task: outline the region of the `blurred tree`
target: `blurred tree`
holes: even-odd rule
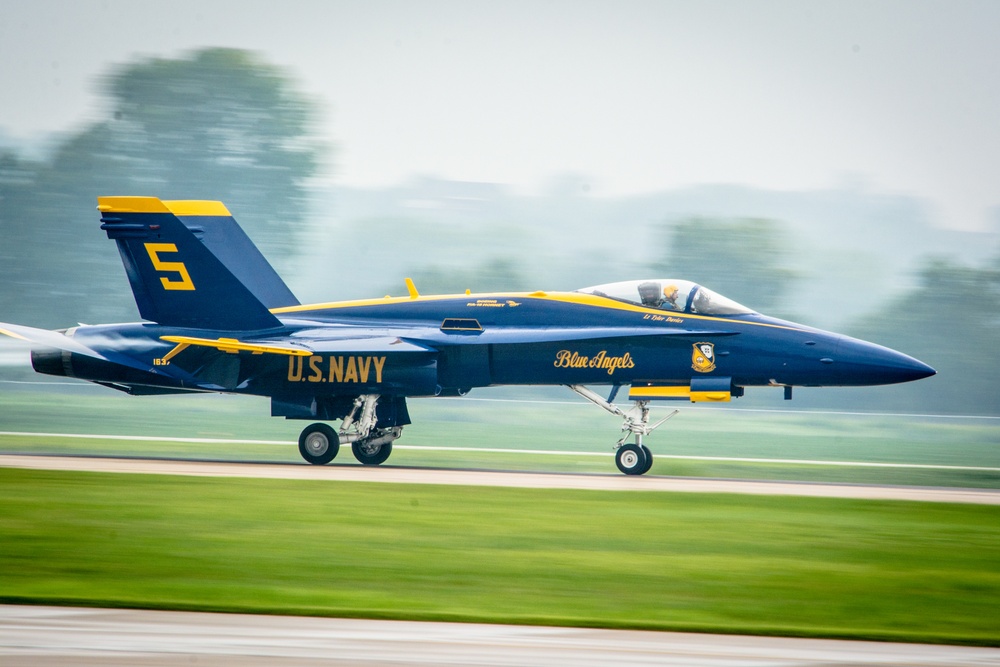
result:
[[[993,351],[1000,337],[1000,255],[983,269],[964,266],[945,259],[930,259],[921,272],[919,286],[876,313],[859,322],[850,332],[857,337],[878,342],[916,357],[938,370],[937,376],[915,383],[904,385],[885,395],[890,403],[884,407],[908,411],[942,411],[970,414],[1000,414],[1000,402],[996,397],[996,379],[1000,374],[1000,356]]]
[[[314,106],[294,88],[289,77],[279,69],[263,62],[256,54],[242,50],[215,48],[203,50],[181,59],[154,59],[122,67],[104,80],[104,88],[111,99],[116,157],[130,163],[133,183],[162,198],[199,199],[220,199],[239,212],[239,220],[254,240],[271,250],[274,259],[285,259],[296,251],[306,206],[305,184],[318,168],[321,144],[313,133]]]
[[[176,60],[154,59],[122,66],[103,80],[103,89],[109,97],[109,117],[65,138],[45,162],[27,163],[8,153],[0,156],[0,234],[4,239],[0,253],[0,314],[3,318],[43,326],[67,326],[78,320],[93,322],[136,318],[137,314],[115,247],[100,230],[95,198],[100,195],[148,195],[168,199],[211,199],[224,201],[265,254],[277,264],[290,261],[299,246],[299,234],[306,218],[306,181],[316,174],[323,149],[313,132],[314,105],[295,89],[289,76],[252,53],[229,49],[207,49]]]
[[[46,162],[31,165],[30,178],[0,184],[0,231],[10,263],[0,265],[3,288],[0,292],[0,307],[5,318],[39,326],[68,326],[81,322],[94,323],[106,317],[117,319],[136,316],[136,311],[115,245],[101,230],[95,201],[98,194],[128,187],[128,173],[116,163],[105,159],[104,152],[112,138],[108,126],[97,124],[65,139]]]
[[[495,291],[502,292],[521,291],[525,289],[525,281],[515,262],[505,258],[494,258],[474,267],[448,267],[432,266],[412,272],[411,276],[420,294],[462,294],[467,288],[474,293]],[[385,293],[394,294],[400,293],[400,284]]]
[[[652,268],[663,276],[695,281],[753,309],[770,314],[778,313],[795,279],[795,273],[784,267],[789,252],[786,237],[777,221],[756,218],[722,219],[695,217],[686,219],[665,227],[667,250],[663,259],[655,263]]]

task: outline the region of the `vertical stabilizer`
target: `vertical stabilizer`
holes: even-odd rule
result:
[[[207,202],[169,202],[164,202],[184,225],[201,240],[206,247],[269,309],[300,305],[297,299],[267,260],[228,211],[223,215],[208,215],[188,212],[185,204],[203,204]]]
[[[165,325],[225,330],[256,330],[279,326],[280,322],[269,312],[267,302],[280,303],[294,298],[243,232],[221,201],[164,201],[151,197],[100,197],[98,201],[103,230],[117,243],[141,316],[146,319]]]

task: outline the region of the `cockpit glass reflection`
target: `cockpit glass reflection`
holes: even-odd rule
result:
[[[650,308],[693,314],[712,315],[740,315],[755,312],[750,309],[709,289],[689,281],[672,279],[654,279],[650,280],[627,281],[584,288],[576,291],[605,297]]]

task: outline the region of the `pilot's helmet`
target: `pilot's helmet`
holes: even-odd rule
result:
[[[660,295],[659,284],[655,282],[645,282],[638,285],[638,290],[642,303],[646,305],[656,305],[660,300]]]
[[[678,286],[670,284],[663,288],[663,293],[666,298],[672,301],[677,298],[678,294]]]

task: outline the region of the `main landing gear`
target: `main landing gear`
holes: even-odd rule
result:
[[[379,394],[359,395],[354,401],[351,411],[344,417],[338,432],[326,423],[315,423],[308,426],[301,432],[299,439],[299,451],[304,460],[315,465],[325,465],[336,457],[342,444],[350,443],[355,458],[364,465],[378,465],[386,461],[392,452],[392,442],[401,436],[402,427],[377,428],[376,406],[379,399]]]
[[[614,398],[607,400],[582,385],[568,385],[570,389],[609,412],[623,418],[622,436],[616,444],[616,465],[621,472],[627,475],[642,475],[649,471],[653,462],[653,456],[649,449],[643,444],[642,439],[670,418],[676,415],[680,411],[676,410],[657,422],[650,425],[648,401],[635,401],[635,406],[627,412],[610,402]],[[636,442],[625,444],[626,439],[633,434]]]

